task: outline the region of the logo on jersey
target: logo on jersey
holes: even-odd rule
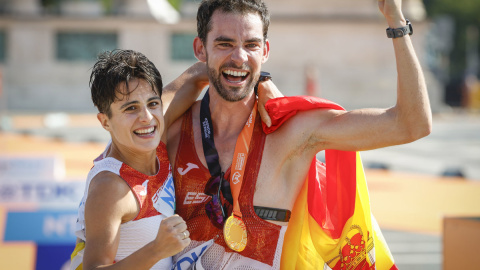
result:
[[[146,180],[146,181],[142,183],[142,186],[143,188],[139,193],[140,196],[146,196],[147,194],[148,188],[148,184],[149,180]]]
[[[156,194],[152,198],[153,205],[156,210],[161,213],[167,216],[170,216],[174,214],[175,206],[175,191],[172,173],[170,172],[166,180],[161,188],[157,190]]]
[[[147,179],[141,184],[143,185],[137,185],[133,186],[133,191],[134,189],[135,193],[139,195],[141,199],[141,201],[143,201],[147,195],[148,191],[148,186],[149,180]]]
[[[187,163],[187,168],[183,169],[184,168],[178,168],[178,173],[183,176],[184,175],[190,171],[190,170],[194,169],[198,169],[199,167],[198,165],[191,163]]]
[[[205,202],[211,197],[203,193],[192,192],[188,192],[185,197],[185,199],[183,203],[184,205],[191,204],[196,204]]]

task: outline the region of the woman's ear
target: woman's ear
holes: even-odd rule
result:
[[[206,62],[207,59],[206,54],[205,47],[202,40],[197,36],[194,40],[193,43],[193,47],[195,56],[198,60],[202,62]]]
[[[102,126],[105,130],[110,131],[109,119],[107,115],[103,113],[98,113],[97,116],[97,118]]]

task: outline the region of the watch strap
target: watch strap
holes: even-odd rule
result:
[[[407,25],[403,27],[397,28],[388,28],[386,29],[386,33],[388,38],[395,38],[402,37],[407,35],[411,35],[413,34],[413,30],[411,22],[407,19],[406,21]]]
[[[261,71],[259,79],[257,83],[254,88],[254,92],[257,97],[258,95],[258,86],[259,82],[264,81],[271,80],[272,78],[272,77],[270,73],[265,71]]]

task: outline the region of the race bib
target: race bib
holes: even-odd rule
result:
[[[172,270],[204,270],[204,269],[201,263],[201,258],[207,249],[211,247],[215,241],[212,239],[208,241],[187,252],[180,257],[178,259],[172,266]]]

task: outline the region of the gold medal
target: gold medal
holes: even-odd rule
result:
[[[246,227],[242,219],[232,214],[226,221],[223,229],[224,237],[226,243],[228,247],[235,251],[240,252],[244,250],[247,244],[247,234]]]

